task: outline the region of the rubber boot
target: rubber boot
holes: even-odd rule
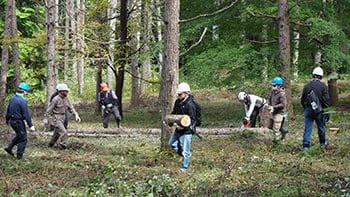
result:
[[[281,140],[284,140],[286,135],[289,131],[287,129],[283,128],[284,122],[285,122],[285,118],[283,117],[281,124],[281,126],[279,130],[281,133]]]

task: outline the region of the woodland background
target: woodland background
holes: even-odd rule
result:
[[[32,88],[27,98],[37,131],[29,134],[29,141],[26,153],[29,162],[19,162],[0,150],[0,194],[4,196],[350,196],[349,77],[350,1],[344,0],[205,0],[28,0],[24,1],[0,0],[0,42],[1,58],[0,89],[0,118],[3,119],[8,100],[13,95],[18,83],[22,81],[29,83]],[[163,147],[171,130],[160,123],[164,115],[170,111],[175,98],[175,90],[177,83],[186,81],[191,85],[192,93],[202,106],[203,125],[197,129],[204,139],[193,138],[191,166],[187,174],[178,173],[179,158]],[[271,80],[276,76],[283,77],[288,94],[289,114],[286,127],[290,130],[285,142],[273,143],[271,134],[252,130],[238,130],[244,113],[242,104],[237,101],[236,95],[242,90],[264,97],[270,92]],[[302,151],[303,117],[299,99],[303,85],[310,80],[312,69],[319,65],[326,71],[323,81],[329,85],[334,112],[326,128],[339,128],[338,132],[326,132],[331,147],[326,150],[318,146],[317,133],[314,127],[312,147],[307,153]],[[42,126],[42,119],[49,97],[55,90],[56,83],[67,83],[70,88],[69,97],[82,118],[82,123],[69,122],[69,148],[64,151],[46,148],[51,133]],[[111,119],[109,131],[102,129],[100,110],[95,98],[101,82],[108,82],[118,95],[123,118],[124,130],[115,129],[115,123]],[[3,147],[13,136],[13,131],[3,122],[0,127],[0,143]],[[116,133],[112,136],[107,135],[107,131]]]

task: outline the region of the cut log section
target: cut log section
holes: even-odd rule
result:
[[[178,126],[184,127],[188,127],[191,123],[191,120],[189,116],[187,115],[168,115],[165,117],[165,121],[167,125],[172,126],[174,125],[175,122]]]

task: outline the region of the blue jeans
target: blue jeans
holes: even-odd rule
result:
[[[325,114],[321,113],[315,114],[312,109],[311,107],[306,107],[304,110],[304,122],[305,126],[303,140],[303,147],[305,148],[309,148],[310,146],[311,138],[312,134],[313,122],[315,121],[317,125],[318,131],[319,143],[324,146],[326,146],[328,143],[326,139],[326,131],[324,115]]]
[[[171,148],[181,156],[183,157],[183,163],[181,167],[181,168],[186,169],[190,168],[189,167],[190,160],[191,154],[190,150],[192,137],[192,134],[183,134],[175,130],[175,131],[170,138],[169,142],[169,146],[171,146]]]

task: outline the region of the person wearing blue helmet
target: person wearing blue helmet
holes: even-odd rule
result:
[[[289,131],[283,128],[283,127],[285,119],[285,114],[287,110],[287,102],[285,90],[283,87],[283,79],[280,77],[275,77],[272,81],[272,89],[269,96],[268,103],[271,115],[269,128],[272,129],[276,138],[280,138],[280,140],[284,140],[285,137],[288,132]]]
[[[27,83],[21,82],[18,87],[15,95],[10,99],[9,104],[7,108],[6,115],[6,124],[9,124],[15,132],[16,134],[9,144],[3,149],[11,156],[16,157],[12,151],[13,147],[17,145],[17,156],[16,154],[17,159],[22,161],[26,161],[23,155],[25,151],[28,139],[27,138],[27,133],[24,120],[30,128],[31,131],[35,131],[35,128],[32,122],[32,119],[30,114],[25,96],[30,90],[30,86]]]

